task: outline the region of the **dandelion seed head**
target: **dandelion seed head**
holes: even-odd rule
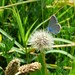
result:
[[[29,42],[31,45],[33,47],[40,50],[43,49],[53,48],[52,47],[52,46],[54,42],[53,43],[53,38],[51,34],[50,35],[47,31],[41,30],[34,32],[31,36],[29,40]]]

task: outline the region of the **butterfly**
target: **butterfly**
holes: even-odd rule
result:
[[[55,15],[52,15],[51,17],[47,28],[48,32],[50,32],[56,35],[57,34],[58,34],[61,28],[61,25],[59,24],[57,19]]]

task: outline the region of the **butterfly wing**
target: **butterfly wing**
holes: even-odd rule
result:
[[[54,34],[55,34],[59,33],[60,29],[61,28],[59,23],[54,26],[49,26],[48,25],[47,30],[53,33]]]
[[[48,31],[54,33],[52,34],[57,34],[59,32],[61,27],[59,23],[58,22],[58,21],[55,15],[53,15],[50,20],[47,28]]]
[[[49,22],[49,25],[53,25],[57,23],[58,23],[58,21],[55,15],[52,15]]]

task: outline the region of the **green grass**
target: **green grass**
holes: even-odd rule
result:
[[[40,70],[30,73],[30,75],[74,75],[75,68],[74,67],[75,63],[74,59],[75,53],[75,48],[74,44],[75,40],[75,19],[74,21],[75,13],[75,5],[72,3],[68,2],[65,0],[64,1],[66,2],[62,2],[62,0],[59,0],[61,1],[54,3],[58,0],[29,0],[25,1],[21,0],[0,0],[0,68],[0,75],[4,75],[4,71],[6,67],[11,60],[15,58],[19,58],[21,62],[21,65],[30,63],[36,61],[40,62],[42,66],[42,68]],[[32,48],[29,46],[28,45],[28,40],[31,34],[37,30],[42,29],[42,30],[46,30],[46,28],[48,25],[50,18],[53,14],[55,14],[61,26],[60,34],[59,32],[57,35],[53,35],[55,43],[53,47],[54,50],[45,51],[45,52],[38,53],[37,52],[38,56],[35,54],[30,54],[31,51],[34,51],[34,48]]]

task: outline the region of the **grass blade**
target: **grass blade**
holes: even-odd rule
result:
[[[16,20],[19,30],[22,41],[24,44],[24,30],[20,16],[18,10],[16,11],[15,7],[13,7],[13,10],[12,10],[15,21]]]
[[[13,39],[13,38],[0,28],[0,33],[1,33],[5,36],[12,41]],[[23,45],[22,47],[15,39],[15,43],[18,47],[23,49]]]
[[[68,56],[69,58],[74,59],[75,59],[75,57],[70,54],[69,53],[62,50],[50,50],[46,52],[45,53],[45,54],[52,53],[60,53]]]
[[[29,36],[29,34],[32,32],[30,32],[33,27],[38,20],[38,18],[31,26],[28,30],[25,36],[25,42],[26,42]]]

